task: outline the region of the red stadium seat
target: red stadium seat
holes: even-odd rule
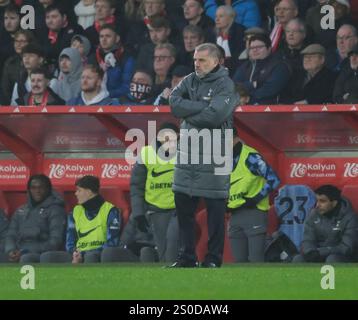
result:
[[[8,206],[8,215],[11,216],[15,211],[17,209],[21,206],[25,204],[27,201],[27,192],[25,191],[4,191],[3,193],[6,199]]]
[[[352,204],[353,208],[358,215],[358,185],[345,185],[342,190],[342,195],[350,200],[351,204]]]

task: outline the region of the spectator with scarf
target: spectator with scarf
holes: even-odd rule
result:
[[[43,66],[42,68],[38,68],[32,71],[30,75],[31,87],[31,91],[25,94],[24,99],[24,105],[33,106],[38,106],[42,107],[58,105],[64,105],[65,101],[58,96],[49,86],[50,77],[47,70]]]
[[[245,49],[244,38],[244,33],[245,27],[235,22],[235,18],[236,12],[231,6],[226,5],[218,7],[216,12],[215,27],[217,35],[216,36],[216,44],[220,46],[224,49],[225,53],[225,65],[229,70],[229,74],[232,75],[235,71],[240,53]]]
[[[44,65],[44,53],[39,46],[34,44],[30,44],[22,49],[22,59],[23,67],[20,71],[15,84],[13,88],[11,102],[12,106],[20,105],[24,105],[24,97],[26,93],[31,91],[31,84],[30,75],[32,71]],[[52,79],[49,86],[56,91],[57,83],[57,79]]]
[[[128,93],[129,91],[129,86],[132,76],[134,68],[134,59],[129,54],[122,44],[121,39],[115,28],[111,25],[103,25],[99,33],[100,43],[96,50],[95,55],[92,55],[89,59],[90,64],[97,64],[105,73],[105,84],[111,98],[117,98]]]
[[[274,8],[274,19],[275,23],[271,32],[270,37],[272,44],[272,50],[273,54],[282,44],[282,41],[284,38],[283,34],[286,24],[292,19],[296,18],[298,15],[298,8],[297,4],[295,0],[276,0]]]
[[[82,27],[75,25],[71,25],[64,10],[61,6],[57,5],[50,5],[45,9],[46,15],[46,24],[49,30],[47,39],[44,44],[45,55],[50,66],[50,71],[54,71],[57,66],[57,63],[60,52],[65,48],[70,47],[71,40],[74,34],[82,33],[83,31]]]
[[[103,25],[112,25],[115,29],[118,34],[120,34],[121,39],[124,39],[125,36],[124,31],[126,28],[123,21],[119,19],[115,16],[116,8],[116,0],[95,0],[95,19],[93,24],[89,27],[85,29],[85,34],[88,39],[92,45],[92,48],[96,48],[99,43],[99,33]]]

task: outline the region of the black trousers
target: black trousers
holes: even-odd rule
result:
[[[196,262],[197,258],[195,249],[196,243],[195,214],[200,198],[201,197],[191,197],[183,193],[175,192],[175,201],[178,220],[180,245],[178,260],[188,262]],[[222,260],[224,248],[225,227],[224,218],[225,220],[226,203],[226,199],[216,199],[204,198],[207,210],[208,238],[208,251],[205,258],[205,262],[213,262],[219,266],[222,264]]]

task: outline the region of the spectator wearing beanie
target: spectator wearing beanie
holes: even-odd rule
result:
[[[11,105],[13,106],[20,105],[24,105],[24,98],[25,94],[31,91],[31,82],[30,75],[32,71],[44,65],[45,55],[41,47],[35,44],[29,44],[22,49],[22,62],[24,67],[21,69],[19,75],[15,84],[12,92]],[[56,92],[57,84],[57,80],[53,78],[50,82],[49,87]]]
[[[244,61],[248,59],[248,53],[249,41],[252,36],[257,35],[266,35],[268,34],[266,30],[262,28],[258,27],[253,27],[244,31],[245,50],[243,50],[239,56],[239,61],[238,63],[239,65]]]
[[[85,36],[81,35],[76,35],[72,37],[71,42],[71,48],[74,48],[78,50],[80,54],[83,68],[88,62],[88,57],[91,51],[91,44],[87,38]]]

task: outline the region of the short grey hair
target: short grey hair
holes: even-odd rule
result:
[[[353,36],[358,37],[358,33],[357,29],[354,25],[348,24],[343,24],[338,30],[337,32],[343,28],[347,28],[351,29],[351,31],[353,35]]]
[[[299,25],[300,29],[300,31],[306,34],[307,34],[307,27],[305,21],[300,18],[294,18],[290,20],[289,20],[286,25],[285,30],[287,26],[287,25],[291,23],[295,23]]]
[[[155,50],[160,49],[167,49],[172,57],[175,58],[176,58],[177,52],[176,48],[170,43],[160,43],[162,44],[158,44],[155,46]]]
[[[216,44],[210,43],[205,43],[198,45],[195,49],[195,51],[208,51],[208,54],[210,57],[217,58],[219,61],[222,56],[222,55],[219,49]]]
[[[222,5],[218,7],[217,10],[222,9],[224,10],[225,14],[229,16],[233,19],[235,19],[236,15],[236,12],[231,5]]]

